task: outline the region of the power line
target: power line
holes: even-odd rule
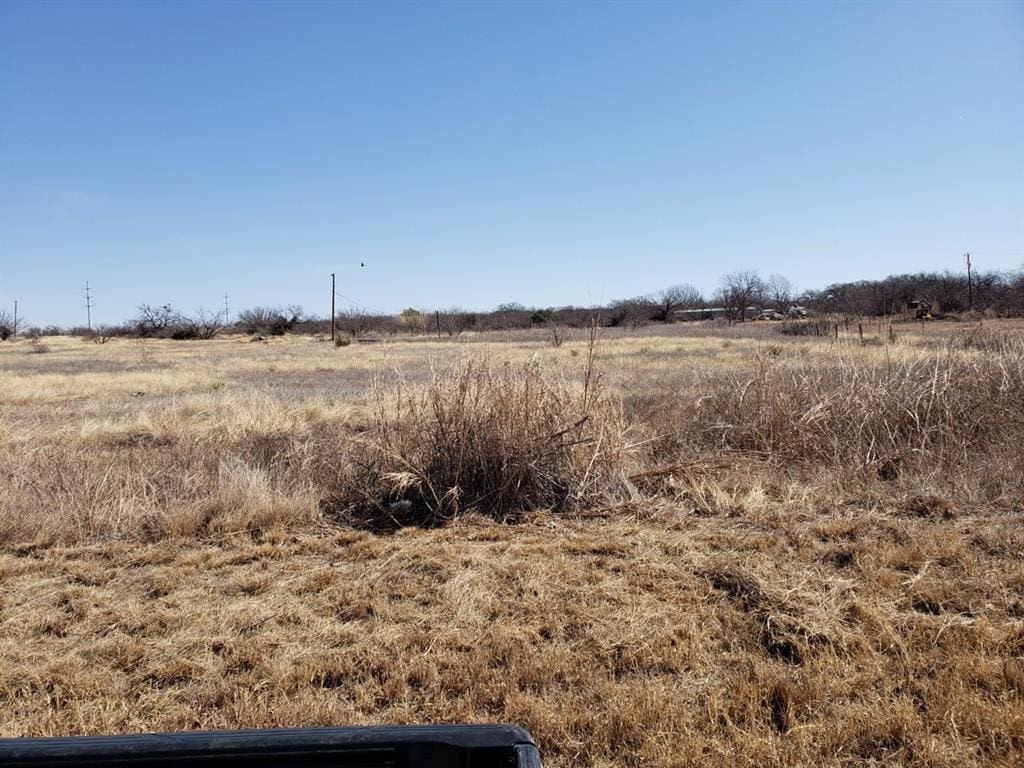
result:
[[[384,315],[392,314],[385,310],[361,304],[339,292],[335,291],[336,296],[342,299],[356,307],[364,310]]]

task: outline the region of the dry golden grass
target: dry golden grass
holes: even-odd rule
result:
[[[308,339],[87,343],[48,338],[46,354],[30,354],[26,342],[0,344],[0,735],[393,722],[517,721],[535,733],[550,765],[1016,765],[1024,755],[1024,346],[1019,325],[986,323],[986,327],[907,327],[895,345],[858,342],[855,329],[838,340],[776,337],[764,323],[734,330],[672,329],[674,335],[606,335],[591,368],[584,334],[556,348],[531,334],[336,348]],[[382,513],[429,526],[379,532]]]

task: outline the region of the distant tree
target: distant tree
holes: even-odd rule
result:
[[[419,310],[412,308],[406,308],[396,317],[396,321],[401,329],[407,332],[414,333],[424,333],[427,328],[427,317],[425,313]]]
[[[475,327],[479,319],[476,313],[469,312],[459,307],[449,307],[451,308],[436,311],[435,317],[442,331],[450,337],[455,337]]]
[[[985,272],[980,272],[972,275],[971,288],[973,295],[973,308],[984,308],[999,311],[1008,308],[1007,299],[1012,291],[1014,277],[1013,273]],[[967,291],[965,279],[965,286],[963,290]]]
[[[515,302],[507,302],[498,305],[494,310],[483,318],[486,326],[492,329],[505,330],[518,327],[525,327],[529,325],[532,311],[523,305]]]
[[[1006,304],[1007,308],[1015,314],[1024,315],[1024,264],[1018,271],[1007,279]]]
[[[353,309],[338,313],[336,316],[336,327],[341,329],[349,336],[353,338],[357,338],[367,333],[374,327],[376,319],[373,315],[358,308]]]
[[[558,312],[553,308],[546,308],[533,311],[530,317],[530,321],[532,326],[546,328],[551,342],[553,346],[557,347],[561,346],[565,336],[565,330],[566,326],[560,312]]]
[[[745,270],[726,274],[722,276],[717,298],[729,312],[731,318],[735,321],[743,322],[746,318],[747,309],[762,302],[765,294],[765,283],[756,271]]]
[[[782,275],[777,273],[772,273],[767,279],[765,283],[765,298],[778,309],[784,311],[789,308],[793,301],[794,289],[792,284],[789,279]]]
[[[167,337],[171,335],[175,326],[179,324],[181,319],[170,304],[155,306],[144,304],[138,308],[138,313],[132,322],[136,335],[143,337]]]
[[[176,340],[211,339],[215,337],[224,329],[222,313],[199,308],[194,316],[188,316],[174,310],[170,304],[158,306],[144,305],[139,307],[138,313],[131,323],[133,334],[142,338],[167,338]],[[120,329],[105,327],[102,332],[95,330],[88,334],[95,339],[97,335],[102,336],[101,343],[113,335],[121,335]]]
[[[203,308],[199,308],[196,312],[195,316],[191,318],[185,318],[187,325],[190,326],[194,333],[196,338],[208,340],[214,338],[222,332],[224,328],[224,313],[220,311],[215,312],[211,310],[207,310]]]
[[[558,313],[552,308],[536,309],[531,315],[530,320],[533,325],[549,325],[558,322]]]
[[[626,327],[634,330],[647,324],[654,317],[655,310],[650,301],[642,297],[614,301],[608,308],[608,324],[612,327]]]
[[[5,309],[0,309],[0,341],[5,341],[14,336],[16,331],[15,325],[13,320],[13,316]]]
[[[244,332],[253,334],[282,335],[291,330],[303,319],[302,308],[294,304],[284,308],[259,306],[244,310],[238,314],[238,323]]]
[[[130,330],[122,326],[118,326],[100,325],[95,328],[89,338],[96,344],[105,344],[112,338],[119,336],[131,335]]]
[[[675,314],[678,310],[699,307],[703,302],[702,295],[697,288],[689,284],[677,284],[658,293],[650,300],[650,304],[654,311],[651,319],[661,322],[672,322],[675,318]]]
[[[1024,311],[1019,300],[1015,303],[1013,299],[1015,280],[1020,281],[1019,273],[985,272],[974,272],[969,290],[966,273],[947,272],[935,272],[892,275],[880,280],[867,280],[829,285],[820,292],[809,292],[810,300],[817,311],[851,315],[887,315],[906,309],[912,302],[925,301],[932,306],[933,311],[946,313],[963,311],[973,304],[974,309],[1009,314]]]

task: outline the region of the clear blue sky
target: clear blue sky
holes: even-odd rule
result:
[[[959,269],[969,249],[978,268],[1012,268],[1024,262],[1024,2],[916,3],[532,3],[0,2],[0,305],[19,298],[24,316],[35,324],[84,322],[80,290],[87,279],[95,288],[98,322],[123,321],[139,303],[171,303],[184,310],[220,306],[226,290],[235,306],[294,303],[327,314],[330,271],[338,271],[340,292],[366,306],[392,311],[411,305],[486,308],[507,300],[534,305],[586,304],[644,293],[681,281],[712,290],[723,271],[746,268],[785,273],[800,287],[922,269]]]

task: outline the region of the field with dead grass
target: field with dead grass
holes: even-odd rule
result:
[[[0,730],[6,736],[296,725],[512,721],[531,729],[551,766],[800,765],[1017,765],[1024,756],[1024,333],[1019,323],[900,325],[892,344],[887,329],[842,329],[839,339],[782,336],[768,324],[571,334],[557,347],[541,332],[337,347],[308,337],[192,342],[116,340],[100,345],[68,337],[0,344]]]

